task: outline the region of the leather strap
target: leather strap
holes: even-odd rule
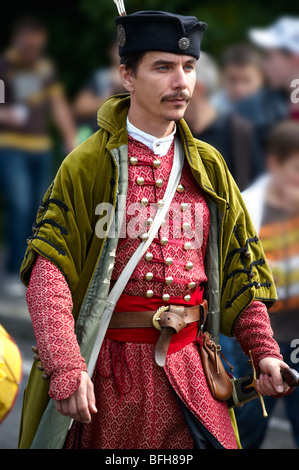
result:
[[[164,311],[161,311],[156,319],[159,325],[159,329],[162,330],[155,349],[155,360],[158,365],[164,367],[170,341],[171,341],[172,336],[182,330],[186,325],[197,321],[201,330],[205,322],[207,314],[207,302],[205,299],[197,306],[188,308],[178,305],[169,305],[168,309]],[[109,329],[128,328],[146,328],[154,326],[153,319],[157,312],[149,311],[142,311],[140,312],[114,312],[108,327]]]
[[[153,327],[153,317],[156,312],[154,311],[140,311],[136,312],[114,312],[108,327],[109,329],[132,328],[142,328]],[[199,305],[194,307],[186,308],[176,305],[170,305],[168,310],[160,314],[161,321],[159,321],[160,326],[163,327],[172,326],[167,319],[167,314],[171,319],[175,316],[184,321],[185,325],[197,321],[204,320],[204,305],[207,301],[205,300]]]

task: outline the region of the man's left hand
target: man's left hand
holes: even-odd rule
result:
[[[256,387],[257,391],[263,395],[268,396],[274,396],[280,394],[284,394],[288,392],[289,386],[284,382],[280,372],[281,368],[288,368],[287,364],[280,360],[275,358],[268,357],[262,359],[259,363],[259,367],[260,373],[259,377],[256,383]]]

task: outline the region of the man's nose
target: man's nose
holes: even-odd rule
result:
[[[183,68],[180,68],[176,70],[173,77],[172,85],[173,89],[182,89],[182,90],[187,88],[188,83],[187,79],[186,74]]]

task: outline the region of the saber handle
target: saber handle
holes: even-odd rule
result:
[[[293,388],[299,386],[299,374],[296,370],[289,368],[282,368],[281,370],[281,374],[284,380],[290,388]]]

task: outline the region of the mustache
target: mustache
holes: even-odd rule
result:
[[[184,91],[180,91],[172,94],[166,95],[162,98],[161,102],[168,101],[168,100],[183,99],[187,101],[189,101],[191,100],[191,96],[190,93]]]

